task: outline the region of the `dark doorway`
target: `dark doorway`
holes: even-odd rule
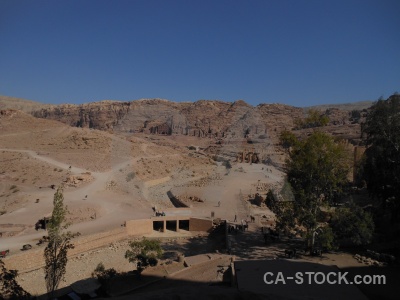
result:
[[[177,226],[175,225],[177,225],[177,221],[171,220],[173,221],[166,221],[166,229],[172,231],[176,231]]]
[[[180,220],[179,223],[179,229],[189,231],[189,220]]]
[[[153,221],[153,230],[161,232],[163,232],[164,226],[164,222],[162,221]]]

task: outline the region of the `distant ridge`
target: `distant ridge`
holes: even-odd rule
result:
[[[7,96],[0,96],[0,109],[15,109],[30,113],[34,111],[39,110],[43,108],[47,108],[56,106],[67,105],[73,105],[75,106],[102,103],[113,103],[132,102],[136,101],[140,102],[153,101],[166,102],[187,104],[204,101],[209,102],[213,102],[213,101],[233,104],[236,103],[247,106],[254,106],[249,104],[243,100],[238,100],[233,102],[218,100],[207,100],[203,99],[194,101],[185,101],[179,102],[171,101],[167,99],[155,98],[145,98],[129,100],[108,100],[108,99],[96,101],[89,102],[85,102],[81,104],[70,104],[66,103],[60,104],[45,104],[40,102],[19,98]],[[317,105],[302,107],[297,108],[302,108],[307,111],[307,110],[312,109],[325,110],[331,108],[335,108],[347,111],[367,109],[373,105],[375,101],[362,101],[346,103],[336,104],[327,104]],[[280,104],[287,105],[283,103],[261,103],[255,106],[267,104]]]
[[[357,110],[361,110],[366,109],[372,106],[373,105],[375,101],[360,101],[356,102],[347,103],[339,104],[327,104],[305,107],[306,110],[310,109],[325,110],[331,108],[336,108],[342,110],[348,111]]]
[[[32,111],[39,110],[43,108],[49,108],[55,105],[45,104],[29,100],[18,98],[6,96],[1,96],[0,94],[0,109],[11,109],[20,110],[27,113],[31,113]]]

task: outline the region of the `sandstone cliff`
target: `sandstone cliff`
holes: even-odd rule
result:
[[[307,115],[307,109],[299,108],[281,104],[261,104],[254,107],[241,100],[232,103],[228,102],[200,100],[192,103],[188,102],[178,103],[160,99],[145,99],[127,102],[111,101],[104,101],[78,105],[62,105],[46,107],[36,110],[32,114],[36,117],[57,120],[72,126],[97,129],[122,133],[137,133],[141,132],[149,134],[172,135],[181,135],[212,138],[217,140],[226,139],[238,139],[249,138],[253,139],[269,137],[276,138],[282,130],[292,130],[295,126],[295,120],[303,118]],[[355,138],[359,133],[359,120],[354,120],[350,111],[337,108],[325,108],[320,112],[330,117],[330,125],[324,129],[336,131],[337,136],[341,134]]]
[[[119,132],[139,132],[168,135],[182,135],[219,138],[231,137],[242,138],[251,136],[256,137],[267,134],[271,130],[275,132],[284,129],[291,129],[294,125],[293,120],[304,115],[303,109],[279,104],[262,104],[254,107],[241,100],[234,102],[210,101],[202,100],[191,103],[177,103],[159,99],[147,99],[128,102],[105,101],[79,105],[61,105],[43,108],[31,113],[36,117],[57,120],[72,126],[105,130],[111,130]]]

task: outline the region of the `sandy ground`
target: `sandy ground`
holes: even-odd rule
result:
[[[93,233],[120,226],[125,220],[151,217],[153,206],[161,210],[173,206],[166,193],[171,190],[178,196],[187,195],[199,197],[205,201],[195,206],[188,202],[194,216],[209,217],[213,211],[215,217],[233,219],[236,214],[238,218],[247,218],[250,213],[249,208],[244,207],[238,195],[255,193],[255,183],[262,181],[272,186],[281,180],[282,174],[272,167],[268,168],[264,165],[234,164],[232,169],[228,170],[219,163],[215,163],[202,156],[198,158],[199,162],[193,163],[194,157],[189,160],[176,153],[154,154],[154,144],[141,143],[142,155],[133,157],[123,156],[106,171],[100,172],[67,163],[63,160],[57,160],[54,155],[50,156],[47,152],[12,148],[1,148],[4,180],[2,197],[6,200],[2,202],[4,214],[0,216],[0,229],[3,234],[1,241],[2,248],[10,249],[12,253],[21,248],[23,244],[29,243],[42,236],[42,232],[36,232],[33,227],[37,220],[50,215],[52,208],[52,200],[55,190],[49,186],[71,176],[86,176],[87,180],[65,183],[64,198],[71,212],[70,220],[74,223],[70,229],[85,234]],[[157,171],[157,164],[161,165],[164,161],[177,166],[166,174]],[[13,176],[13,170],[25,173],[25,178],[19,181],[20,176]],[[9,160],[17,160],[19,164],[10,165]],[[143,170],[147,170],[156,174],[150,176]]]

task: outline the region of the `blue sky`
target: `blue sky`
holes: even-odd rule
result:
[[[386,98],[400,89],[400,1],[307,0],[224,1],[192,0],[149,0],[43,1],[0,0],[0,94],[48,103],[82,103],[107,99],[118,100],[131,100],[143,98],[160,98],[176,101],[195,101],[201,99],[232,101],[242,99],[251,104],[268,103],[283,103],[296,106],[375,100],[381,96]]]

